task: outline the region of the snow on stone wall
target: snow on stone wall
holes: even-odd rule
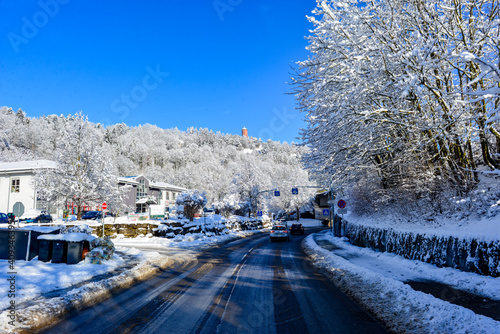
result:
[[[500,241],[483,241],[470,237],[441,236],[407,231],[400,231],[390,228],[383,228],[350,223],[343,219],[343,235],[349,239],[352,244],[363,247],[368,247],[375,250],[391,252],[412,260],[418,260],[441,267],[450,267],[470,272],[496,277],[500,277]]]

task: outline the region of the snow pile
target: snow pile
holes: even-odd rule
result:
[[[336,238],[330,232],[316,234],[313,239],[321,245],[322,239],[334,246],[332,253],[350,261],[352,263],[378,273],[395,280],[403,282],[414,281],[425,282],[431,281],[441,283],[462,291],[467,291],[473,294],[488,298],[494,300],[500,301],[500,277],[496,278],[458,270],[451,268],[440,268],[434,265],[422,262],[418,260],[409,260],[392,253],[374,251],[367,248],[363,248],[351,245],[346,238]]]
[[[23,274],[18,276],[16,283],[19,289],[16,293],[17,317],[15,330],[8,323],[9,319],[5,310],[9,303],[9,299],[0,299],[0,332],[7,333],[30,331],[49,325],[74,308],[80,308],[92,305],[108,297],[111,291],[118,288],[126,288],[157,273],[159,269],[168,267],[175,261],[189,261],[193,259],[193,255],[188,252],[179,253],[174,256],[166,256],[153,252],[142,253],[134,249],[118,247],[119,254],[115,254],[112,259],[99,265],[82,262],[75,265],[45,263],[37,260],[27,261],[16,261],[17,271]],[[130,268],[117,275],[111,275],[107,278],[96,281],[94,277],[115,272],[128,264]],[[4,292],[8,290],[8,281],[4,279],[6,274],[1,274],[0,287]],[[8,261],[0,261],[0,269],[2,273],[6,273],[8,268]],[[56,293],[61,289],[66,289],[60,293]]]
[[[303,249],[311,258],[316,266],[322,271],[342,290],[351,296],[377,317],[392,331],[399,333],[500,333],[500,323],[492,319],[475,313],[465,308],[435,298],[427,294],[413,290],[410,286],[367,269],[357,266],[342,258],[333,254],[317,245],[312,236],[308,236],[303,242]]]

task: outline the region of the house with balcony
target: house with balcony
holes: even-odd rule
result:
[[[166,210],[172,210],[175,206],[175,201],[178,195],[188,189],[162,182],[154,182],[148,179],[143,175],[139,175],[137,176],[132,176],[120,177],[118,180],[118,186],[124,186],[128,185],[130,189],[124,202],[130,207],[135,207],[135,212],[140,213],[148,212],[149,205],[160,205],[164,206]]]

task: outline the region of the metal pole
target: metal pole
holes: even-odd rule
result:
[[[104,220],[105,216],[105,211],[107,210],[103,209],[102,212],[102,238],[106,237],[105,236],[105,232],[104,234],[105,228]]]
[[[335,237],[334,230],[334,224],[335,226],[334,219],[335,218],[334,211],[333,196],[333,192],[331,188],[330,190],[330,215],[331,219],[330,219],[332,226],[332,233]]]

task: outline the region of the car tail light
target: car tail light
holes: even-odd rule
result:
[[[282,231],[285,233],[288,233],[288,231],[286,230]]]
[[[271,230],[271,233],[275,233],[275,231],[273,230]]]

